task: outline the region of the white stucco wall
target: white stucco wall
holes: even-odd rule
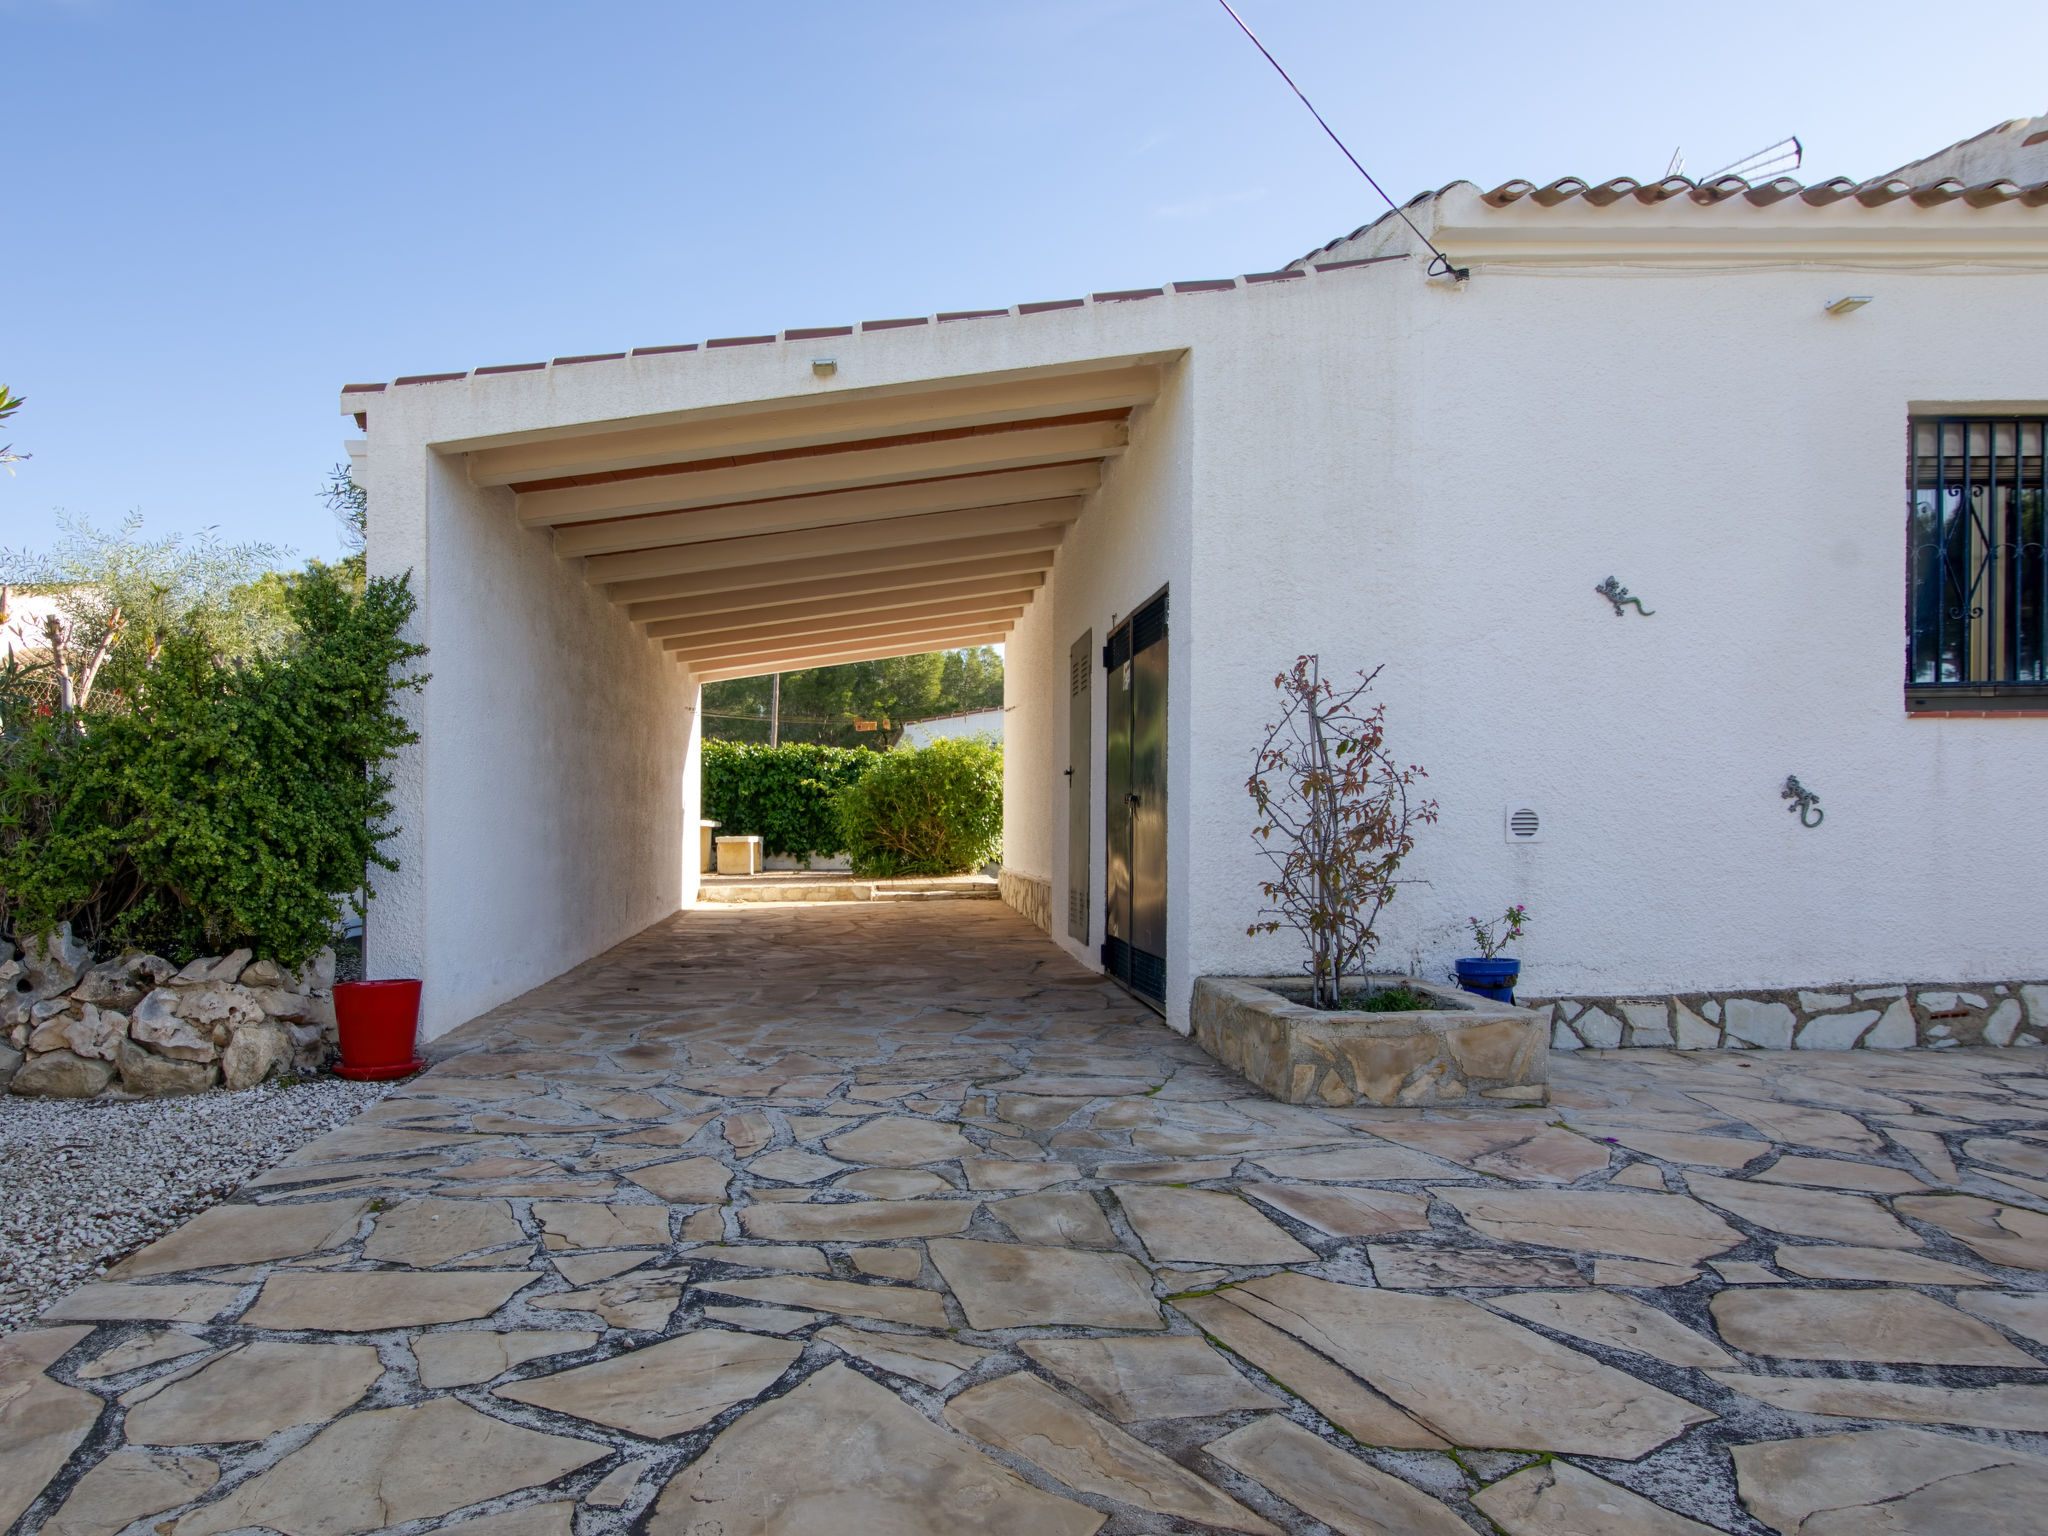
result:
[[[1055,940],[1091,964],[1101,937],[1102,687],[1094,688],[1094,929],[1085,945],[1065,939],[1066,650],[1170,587],[1169,1019],[1181,1025],[1195,974],[1290,969],[1290,944],[1247,937],[1261,875],[1243,783],[1279,670],[1308,650],[1334,671],[1383,663],[1392,745],[1441,804],[1388,921],[1381,962],[1437,974],[1468,947],[1463,919],[1527,903],[1526,992],[1611,994],[2048,975],[2048,940],[2031,917],[2048,825],[2032,808],[2048,768],[2048,719],[1909,719],[1902,710],[1905,419],[1915,406],[1995,401],[2048,408],[2037,316],[2048,312],[2038,213],[2022,209],[1808,207],[1578,210],[1618,242],[1572,255],[1561,209],[1506,213],[1465,286],[1425,281],[1419,260],[1138,301],[859,334],[836,343],[837,375],[814,378],[802,341],[394,389],[371,402],[373,567],[430,569],[428,744],[401,773],[409,867],[388,883],[372,935],[380,972],[431,966],[437,1022],[559,970],[683,899],[687,876],[644,850],[678,844],[694,761],[690,690],[508,511],[428,450],[815,395],[1136,359],[1164,362],[1164,381],[1008,642],[1006,863],[1053,886]],[[1738,233],[1725,258],[1674,266],[1656,220]],[[1822,795],[1824,827],[1802,830],[1777,795],[1789,772]],[[1546,819],[1542,844],[1509,848],[1500,825],[1509,802],[1534,804]],[[1618,618],[1592,588],[1612,573],[1656,614]],[[1876,297],[1855,315],[1825,316],[1822,303],[1849,291]],[[1330,257],[1399,247],[1384,228]]]
[[[395,773],[398,835],[387,847],[401,869],[380,875],[366,930],[369,975],[423,977],[422,1034],[426,1039],[536,985],[676,910],[695,890],[694,830],[683,814],[694,766],[696,690],[693,680],[552,552],[548,534],[518,526],[509,490],[471,487],[460,460],[436,454],[411,433],[402,406],[380,417],[365,468],[370,499],[370,569],[380,575],[412,571],[429,684],[412,705],[421,739]]]
[[[906,723],[899,744],[914,748],[941,739],[954,739],[986,736],[1001,744],[1005,737],[1006,711],[998,707]]]

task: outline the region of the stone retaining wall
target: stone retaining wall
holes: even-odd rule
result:
[[[1638,998],[1575,998],[1520,1001],[1550,1024],[1553,1048],[1648,1046],[1700,1049],[1737,1048],[1864,1049],[1940,1048],[1966,1045],[2041,1046],[2048,1043],[2048,982],[1994,984],[1854,987],[1828,991],[1786,990]]]
[[[0,1086],[20,1095],[74,1098],[111,1094],[146,1096],[252,1086],[277,1071],[322,1071],[334,1057],[336,1040],[332,994],[335,958],[330,948],[294,972],[239,949],[226,956],[197,958],[181,969],[162,957],[131,952],[97,964],[66,926],[43,940],[29,940],[18,957],[12,945],[0,941]]]
[[[1043,931],[1050,933],[1052,926],[1052,893],[1050,880],[1021,874],[1006,867],[997,870],[998,889],[1002,900]]]

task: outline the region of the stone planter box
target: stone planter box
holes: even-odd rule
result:
[[[1408,977],[1378,977],[1345,986],[1346,993],[1401,984],[1428,996],[1436,1006],[1415,1012],[1377,1013],[1317,1010],[1307,1006],[1308,984],[1305,978],[1260,979],[1204,977],[1195,982],[1191,1007],[1192,1034],[1205,1051],[1278,1099],[1296,1104],[1413,1106],[1469,1104],[1539,1104],[1546,1103],[1549,1032],[1546,1021],[1526,1010],[1490,1002],[1453,988]]]

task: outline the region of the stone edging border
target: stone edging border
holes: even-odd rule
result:
[[[1688,1049],[1886,1049],[2048,1045],[2048,982],[1859,986],[1836,990],[1790,989],[1619,997],[1573,997],[1517,1001],[1549,1023],[1553,1049],[1648,1047]]]

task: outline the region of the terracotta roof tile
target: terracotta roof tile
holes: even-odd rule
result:
[[[1171,288],[1176,294],[1187,293],[1233,291],[1237,288],[1237,279],[1182,281],[1172,283]]]
[[[1140,289],[1099,292],[1092,294],[1092,300],[1097,303],[1135,301],[1163,295],[1164,290],[1160,288]]]
[[[388,387],[386,383],[353,383],[344,386],[342,394],[357,393],[384,392]]]
[[[1006,308],[965,311],[941,312],[935,318],[941,323],[968,319],[1006,316],[1011,312]]]
[[[928,317],[921,317],[875,320],[861,322],[860,329],[864,332],[925,325],[929,323]]]
[[[544,370],[548,365],[539,361],[525,364],[482,366],[473,370],[477,376],[492,375]]]
[[[1275,282],[1301,278],[1307,275],[1299,269],[1289,268],[1271,272],[1244,274],[1244,281],[1251,283]]]
[[[779,339],[775,334],[767,335],[732,337],[710,339],[705,342],[706,348],[718,348],[773,343]]]
[[[1577,177],[1563,177],[1540,188],[1526,179],[1513,179],[1481,194],[1481,202],[1499,209],[1524,200],[1549,208],[1576,201],[1603,208],[1632,196],[1641,203],[1655,203],[1684,194],[1703,206],[1726,202],[1739,196],[1752,205],[1769,206],[1796,197],[1810,206],[1823,207],[1853,197],[1866,207],[1880,207],[1907,197],[1924,208],[1959,200],[1979,209],[2015,201],[2030,207],[2048,205],[2048,180],[2029,187],[2005,179],[1968,186],[1958,179],[1948,178],[1917,185],[1896,177],[1879,177],[1862,183],[1839,177],[1808,185],[1788,176],[1754,184],[1738,176],[1723,176],[1702,184],[1678,175],[1653,183],[1638,183],[1624,176],[1595,186]],[[1341,239],[1321,249],[1332,249]]]
[[[788,329],[782,333],[784,341],[807,340],[852,335],[855,329],[849,325],[837,326]]]
[[[1027,315],[1068,309],[1085,307],[1086,301],[1082,299],[1071,299],[1056,301],[1042,301],[1017,305],[1018,315]]]
[[[633,348],[629,356],[636,357],[698,351],[698,343]]]
[[[627,355],[623,352],[617,353],[579,355],[554,358],[553,362],[555,366],[562,366],[608,360],[621,360]]]
[[[393,381],[394,386],[401,386],[463,380],[469,378],[468,371],[405,376],[399,377]]]

